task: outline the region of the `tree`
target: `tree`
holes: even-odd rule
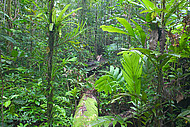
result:
[[[48,57],[48,77],[46,78],[48,78],[47,82],[48,80],[47,93],[47,108],[48,122],[48,126],[51,127],[53,126],[52,110],[53,108],[53,85],[51,81],[52,81],[52,69],[53,61],[52,63],[53,58],[54,44],[54,43],[56,36],[56,30],[54,26],[52,27],[54,28],[50,28],[53,22],[52,17],[53,17],[52,13],[53,13],[54,4],[54,0],[49,0],[48,6],[49,12],[49,24],[48,24],[50,29],[49,29],[48,46],[49,50]]]

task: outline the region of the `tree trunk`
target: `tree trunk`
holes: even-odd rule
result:
[[[160,53],[163,54],[164,52],[164,48],[166,40],[165,33],[165,29],[164,16],[164,12],[162,12],[161,17],[162,15],[161,19],[162,17],[161,21],[162,19],[162,27],[160,41]],[[163,0],[162,3],[162,9],[165,9],[165,0]]]
[[[7,0],[7,13],[9,17],[10,18],[7,18],[8,25],[8,29],[12,29],[12,23],[11,18],[12,20],[11,11],[11,6],[12,0]],[[10,51],[12,51],[13,47],[13,43],[11,42],[7,42],[7,52],[9,52],[9,48],[11,45],[11,47]],[[11,38],[12,34],[10,31],[9,32],[8,30],[8,34]]]
[[[53,30],[49,30],[49,37],[48,42],[49,42],[48,46],[49,50],[48,57],[48,80],[47,95],[47,111],[48,121],[48,125],[49,127],[53,127],[53,122],[52,117],[53,117],[52,113],[53,105],[53,86],[51,80],[52,82],[52,68],[53,62],[52,64],[53,54],[54,44],[55,34],[56,30],[55,32],[55,28],[51,29]],[[48,3],[49,11],[49,26],[52,22],[52,13],[54,5],[54,0],[49,0],[49,5]]]
[[[1,112],[2,122],[1,120],[2,124],[2,127],[4,127],[4,120],[3,107],[3,103],[4,89],[4,85],[3,81],[2,70],[0,70],[0,74],[2,85],[1,99],[2,103],[1,104]],[[1,60],[1,49],[0,52],[0,65],[2,65]]]
[[[164,17],[164,13],[163,11],[161,15],[162,27],[161,31],[160,44],[160,50],[161,56],[164,52],[164,48],[166,40],[165,34],[165,30]],[[157,94],[158,92],[161,96],[162,97],[164,96],[162,90],[163,90],[164,82],[163,73],[162,68],[159,68],[158,77],[158,81]],[[161,98],[162,99],[158,99],[157,103],[161,104],[158,106],[157,113],[158,115],[156,116],[161,117],[163,114],[163,110],[162,112],[163,107],[162,103],[163,99]],[[162,127],[163,125],[163,121],[164,120],[160,119],[157,118],[156,126],[158,127]],[[165,9],[165,0],[162,0],[162,9]],[[161,65],[162,61],[162,60],[159,61]]]
[[[97,13],[98,9],[97,11],[98,7],[98,3],[96,3],[96,10],[95,19],[96,23],[95,24],[95,56],[99,55],[98,54],[98,41],[97,43],[98,39],[97,41],[97,35],[98,30],[97,26],[98,28],[97,23],[97,15],[98,11]]]

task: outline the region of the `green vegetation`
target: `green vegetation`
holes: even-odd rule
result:
[[[95,127],[107,126],[152,127],[183,127],[190,126],[190,35],[190,4],[188,0],[162,0],[158,1],[152,0],[50,0],[1,0],[0,13],[0,74],[1,104],[0,126],[5,127],[63,127],[67,126],[82,127],[94,126]]]

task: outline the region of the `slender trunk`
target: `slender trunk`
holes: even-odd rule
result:
[[[160,53],[163,54],[164,52],[164,48],[166,40],[165,33],[165,28],[164,17],[164,13],[163,11],[161,15],[162,25],[161,35],[160,44]],[[165,0],[163,0],[162,3],[162,9],[165,9]]]
[[[53,127],[53,120],[52,116],[53,117],[52,113],[53,105],[53,85],[51,81],[52,81],[52,70],[53,60],[52,62],[53,56],[54,42],[55,36],[54,38],[55,34],[55,30],[53,27],[53,30],[49,30],[49,41],[48,39],[49,43],[48,46],[50,50],[49,49],[48,58],[48,80],[47,95],[47,109],[48,121],[48,125],[49,127]],[[54,0],[49,0],[49,23],[52,23],[52,13],[54,5]]]
[[[95,21],[96,21],[95,28],[95,54],[97,57],[98,53],[98,49],[97,36],[97,29],[98,31],[97,26],[98,28],[97,23],[97,13],[98,9],[97,11],[98,7],[98,3],[96,4],[96,8]]]
[[[7,13],[10,19],[12,17],[11,14],[11,4],[12,0],[7,0]],[[9,19],[7,19],[8,23],[8,28],[11,29],[12,27],[12,21]],[[11,33],[12,32],[9,32],[9,37]]]
[[[164,13],[163,11],[161,15],[162,27],[160,41],[160,53],[163,54],[164,52],[165,40],[166,42],[165,31],[164,17]],[[158,92],[161,96],[162,97],[164,96],[162,90],[164,85],[164,81],[163,76],[162,68],[159,68],[158,73],[158,81],[157,94]],[[157,112],[158,115],[156,116],[160,117],[164,114],[163,113],[161,109],[163,109],[162,103],[163,99],[161,98],[162,99],[158,99],[158,101],[156,102],[160,104],[157,109],[158,109]],[[157,123],[156,121],[157,125],[155,126],[159,127],[162,127],[163,125],[163,121],[162,119],[158,119],[157,117]],[[162,9],[165,9],[165,0],[162,0]],[[162,60],[158,61],[160,62],[159,64],[163,63],[162,62]]]
[[[8,29],[12,29],[12,25],[13,27],[12,23],[11,18],[12,20],[11,10],[11,6],[12,0],[7,0],[7,13],[9,17],[10,18],[7,18],[8,25]],[[11,50],[12,52],[13,47],[13,43],[8,41],[7,44],[7,52],[9,52],[9,47],[11,46],[10,52]],[[12,36],[12,32],[8,31],[8,35],[11,37]]]
[[[2,70],[0,70],[0,74],[2,85],[1,99],[2,100],[1,107],[1,112],[2,122],[1,120],[2,124],[2,127],[4,127],[4,120],[3,107],[3,101],[4,89],[4,85],[3,81]],[[1,62],[1,49],[0,52],[0,65],[2,65]]]

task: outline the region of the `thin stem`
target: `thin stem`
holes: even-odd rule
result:
[[[2,70],[0,70],[0,75],[2,83],[2,90],[1,97],[2,101],[1,108],[2,122],[2,127],[4,127],[4,120],[3,107],[3,101],[4,89],[4,85],[3,81]],[[1,49],[0,52],[0,65],[2,65],[1,60]]]

